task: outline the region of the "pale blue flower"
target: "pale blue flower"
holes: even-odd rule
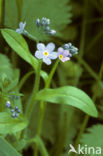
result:
[[[17,33],[22,34],[24,31],[26,24],[26,22],[22,23],[24,22],[20,22],[19,24],[19,28],[17,29],[16,30]]]
[[[70,50],[66,50],[61,47],[59,47],[58,50],[58,55],[59,59],[63,62],[70,60],[71,55],[72,56],[69,51]]]
[[[37,51],[35,53],[35,57],[39,59],[42,59],[44,63],[47,63],[45,64],[50,65],[51,64],[51,60],[53,60],[57,58],[57,52],[54,52],[55,46],[55,44],[54,43],[50,43],[46,46],[42,43],[38,43],[37,46]]]

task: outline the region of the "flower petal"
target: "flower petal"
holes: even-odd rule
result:
[[[45,49],[45,45],[42,43],[38,43],[37,45],[37,49],[40,51],[44,51]]]
[[[20,34],[22,34],[22,30],[20,29],[16,29],[16,32]]]
[[[54,43],[50,43],[46,46],[46,50],[49,52],[52,52],[55,48],[55,44]]]
[[[71,59],[68,57],[66,57],[60,60],[63,62],[65,62]]]
[[[39,51],[36,51],[35,53],[35,57],[39,59],[42,59],[43,57],[43,52]]]
[[[64,49],[61,47],[58,48],[58,52],[59,54],[63,53]]]
[[[50,53],[48,57],[51,59],[56,59],[58,57],[58,53],[57,52],[54,52]]]
[[[24,22],[20,22],[19,25],[20,29],[23,30],[24,30],[26,23],[27,22],[22,23]]]
[[[51,63],[51,60],[49,58],[45,57],[43,58],[43,62],[44,62],[48,65],[52,64]]]
[[[65,57],[69,55],[69,51],[68,50],[64,50],[63,55]]]

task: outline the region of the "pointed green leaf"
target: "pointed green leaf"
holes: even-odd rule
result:
[[[14,148],[14,147],[11,146],[4,138],[0,137],[0,155],[3,156],[21,156],[21,154],[17,152]]]
[[[53,103],[65,104],[73,106],[80,109],[81,110],[91,116],[96,117],[98,116],[98,113],[95,106],[93,102],[88,95],[81,90],[71,86],[67,86],[63,87],[55,89],[44,89],[39,92],[36,96],[36,100],[40,100],[41,102],[41,100]]]
[[[4,38],[11,48],[21,57],[27,62],[32,65],[35,69],[36,71],[37,69],[38,63],[37,59],[33,56],[32,55],[30,52],[27,44],[23,37],[15,31],[10,29],[2,29],[1,31]]]

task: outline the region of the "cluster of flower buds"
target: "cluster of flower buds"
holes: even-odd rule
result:
[[[52,35],[53,35],[57,32],[54,30],[50,29],[50,19],[48,19],[44,17],[40,20],[39,18],[37,19],[36,20],[36,26],[41,29],[42,29],[42,30],[45,34]]]
[[[69,51],[71,54],[72,55],[78,54],[78,48],[76,48],[76,47],[71,44],[73,43],[66,43],[68,44],[64,44],[63,48],[66,50],[70,50]]]
[[[20,110],[16,105],[14,108],[12,107],[10,101],[7,101],[6,103],[6,107],[10,109],[12,119],[13,118],[17,118],[19,116]]]

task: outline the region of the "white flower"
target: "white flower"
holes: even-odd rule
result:
[[[38,43],[37,46],[37,51],[35,53],[35,57],[39,59],[43,59],[43,63],[44,62],[48,65],[52,64],[51,63],[51,60],[53,60],[57,58],[57,52],[54,52],[55,46],[55,44],[54,43],[50,43],[46,46],[42,43]]]
[[[22,23],[24,22],[20,22],[19,24],[19,28],[17,29],[16,30],[17,33],[22,34],[26,25],[26,22]]]

